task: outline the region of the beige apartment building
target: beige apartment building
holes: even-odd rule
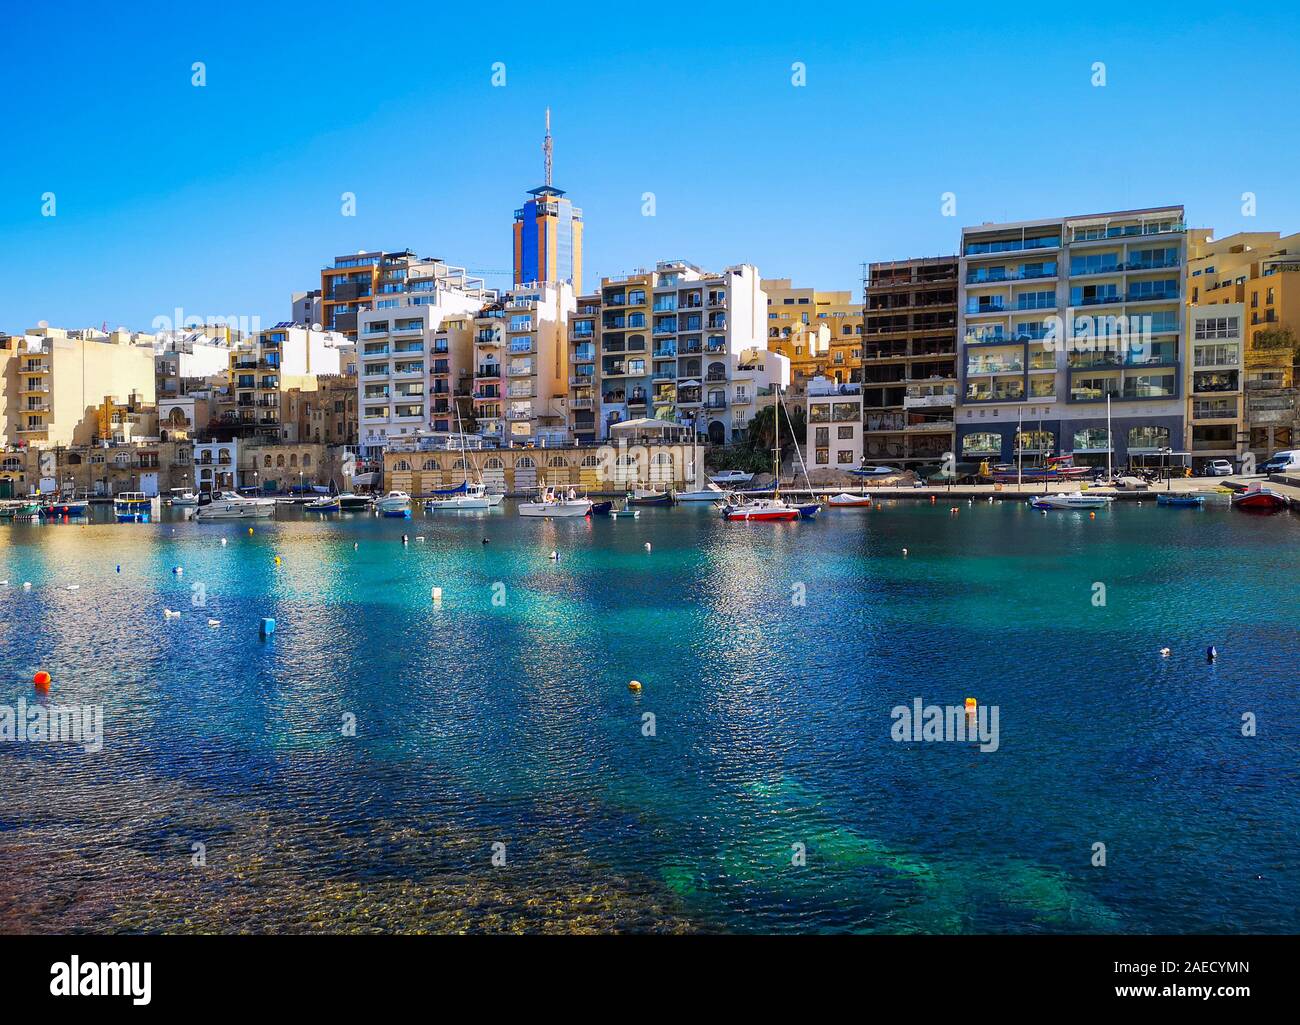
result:
[[[0,337],[0,358],[3,362],[3,397],[0,401],[4,445],[13,446],[91,445],[100,432],[100,411],[106,399],[141,407],[155,405],[155,362],[152,336],[133,334],[120,329],[108,334],[87,330],[65,330],[41,325],[20,335]]]
[[[807,287],[794,287],[791,279],[764,278],[760,284],[767,297],[767,344],[770,349],[787,357],[791,365],[792,390],[797,393],[805,392],[807,383],[818,376],[837,383],[859,382],[862,365],[863,307],[849,291],[821,291]]]

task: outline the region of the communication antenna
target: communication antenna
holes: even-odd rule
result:
[[[546,132],[543,145],[545,173],[544,179],[545,187],[552,187],[552,139],[550,131],[550,111],[548,106],[545,113]]]

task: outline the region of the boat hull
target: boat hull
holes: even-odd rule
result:
[[[705,490],[682,492],[675,495],[676,502],[714,502],[726,499],[726,492],[720,490]]]
[[[723,514],[726,521],[787,521],[798,519],[800,513],[798,509],[792,508],[785,510],[729,510]]]
[[[518,509],[519,515],[525,517],[550,518],[571,518],[584,517],[590,512],[592,503],[588,502],[552,502],[550,503],[522,503]]]
[[[1205,501],[1204,496],[1196,495],[1157,495],[1157,505],[1176,507],[1199,507],[1203,505]]]
[[[199,521],[241,519],[255,519],[268,518],[274,515],[275,505],[273,501],[264,502],[255,500],[245,503],[213,502],[196,510],[195,519]]]
[[[1267,512],[1278,511],[1287,507],[1288,503],[1284,497],[1270,493],[1268,494],[1256,494],[1241,496],[1235,496],[1232,500],[1232,507],[1246,511]]]

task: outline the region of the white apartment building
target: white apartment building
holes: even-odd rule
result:
[[[504,445],[558,445],[571,441],[567,409],[569,382],[568,323],[577,306],[572,284],[547,282],[512,286],[498,301],[482,308],[475,317],[473,402],[478,434]]]
[[[1188,307],[1188,336],[1191,353],[1186,372],[1187,415],[1190,434],[1189,447],[1196,458],[1234,458],[1244,454],[1247,442],[1242,371],[1245,342],[1246,308],[1243,302]]]
[[[472,381],[474,316],[495,298],[495,292],[483,288],[480,281],[442,274],[427,276],[428,286],[376,299],[375,308],[357,313],[357,339],[359,442],[364,457],[378,456],[390,439],[431,430],[455,430],[455,396],[468,396]],[[437,263],[440,272],[447,270],[446,264]]]
[[[1071,453],[1079,463],[1124,465],[1133,457],[1164,450],[1185,451],[1187,444],[1183,391],[1184,335],[1183,275],[1187,237],[1182,207],[1175,206],[964,228],[959,266],[958,299],[959,376],[956,436],[958,459],[1012,462],[1022,450],[1027,461]]]
[[[804,457],[808,470],[824,469],[853,470],[863,463],[863,400],[861,384],[855,383],[841,383],[822,377],[815,377],[806,383],[806,431]]]

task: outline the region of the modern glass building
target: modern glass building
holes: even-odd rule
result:
[[[529,284],[538,282],[571,283],[576,291],[580,291],[582,278],[582,243],[583,221],[582,211],[574,206],[563,190],[547,185],[528,191],[531,198],[514,213],[514,284]]]

